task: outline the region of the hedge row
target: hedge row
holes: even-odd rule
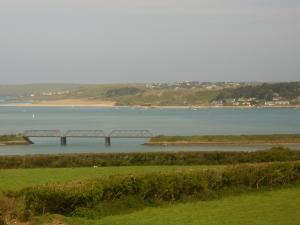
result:
[[[44,155],[9,156],[0,156],[0,168],[4,169],[7,168],[55,168],[78,167],[107,166],[117,166],[140,165],[213,165],[224,164],[247,163],[282,161],[287,161],[300,160],[300,151],[295,151],[280,147],[275,147],[267,151],[245,152],[172,152],[122,153],[77,154]]]
[[[69,215],[81,208],[92,208],[102,203],[112,202],[120,199],[133,198],[146,202],[153,202],[176,201],[188,197],[196,198],[209,193],[216,193],[227,188],[253,188],[270,187],[287,184],[292,184],[300,181],[300,161],[295,162],[282,162],[255,164],[244,164],[216,169],[198,170],[187,170],[179,172],[165,173],[155,173],[140,175],[126,175],[120,176],[104,177],[93,180],[87,180],[80,182],[72,182],[40,185],[25,189],[21,192],[24,196],[26,208],[33,211],[36,215],[48,212]]]

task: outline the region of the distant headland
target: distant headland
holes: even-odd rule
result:
[[[66,106],[87,107],[117,107],[124,106],[144,108],[244,108],[277,108],[300,107],[300,82],[265,83],[249,82],[218,82],[214,83],[210,82],[186,81],[182,82],[165,83],[119,84],[93,84],[89,85],[59,84],[43,84],[21,85],[0,85],[0,106],[41,107],[62,107]]]

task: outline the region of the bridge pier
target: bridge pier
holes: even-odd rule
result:
[[[111,137],[110,136],[106,136],[105,138],[105,142],[106,146],[110,146],[111,144]]]
[[[29,144],[33,144],[35,143],[28,138],[29,137],[24,136],[24,138]]]
[[[62,136],[61,139],[61,145],[63,146],[67,145],[67,140],[66,136]]]

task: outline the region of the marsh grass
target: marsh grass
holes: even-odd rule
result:
[[[196,136],[198,135],[192,136],[166,136],[162,135],[150,138],[149,144],[160,143],[177,143],[181,142],[194,143],[201,143],[206,144],[204,143],[236,144],[252,144],[267,143],[265,144],[272,143],[300,143],[300,134],[274,134],[270,135],[214,135]]]

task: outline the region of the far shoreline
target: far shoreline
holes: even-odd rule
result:
[[[74,107],[82,108],[86,107],[97,108],[127,108],[148,109],[191,109],[195,110],[202,109],[274,109],[295,108],[300,108],[300,105],[277,106],[214,106],[208,105],[198,106],[162,106],[154,105],[150,106],[136,105],[125,105],[105,104],[89,103],[83,104],[85,103],[75,104],[51,104],[53,103],[48,104],[42,103],[43,104],[37,103],[14,103],[12,104],[0,104],[0,107],[16,107],[25,108],[42,107],[46,108],[59,107],[64,108],[62,107],[67,107],[76,108]]]

